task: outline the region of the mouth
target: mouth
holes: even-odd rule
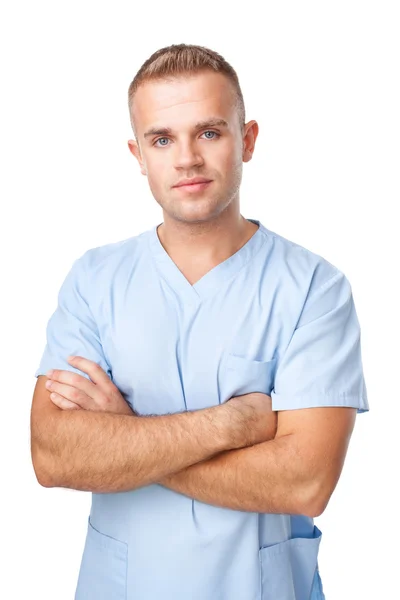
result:
[[[204,182],[175,186],[174,190],[175,189],[186,192],[196,192],[204,190],[208,186],[213,182],[211,181],[204,181]]]

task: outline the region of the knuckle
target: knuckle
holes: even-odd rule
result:
[[[109,406],[111,403],[111,399],[109,396],[105,394],[101,394],[100,397],[100,402],[101,406]]]
[[[80,394],[79,390],[73,389],[71,390],[70,396],[72,400],[77,400],[79,399],[81,394]]]
[[[78,385],[80,378],[78,374],[74,373],[72,373],[71,376],[71,383],[74,385]]]

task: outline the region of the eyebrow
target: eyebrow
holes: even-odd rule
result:
[[[221,118],[212,118],[197,122],[194,127],[196,129],[201,129],[209,127],[213,127],[218,126],[227,128],[229,127],[228,122]],[[170,135],[173,133],[172,129],[168,127],[162,128],[151,128],[144,133],[144,138],[146,138],[155,135]]]

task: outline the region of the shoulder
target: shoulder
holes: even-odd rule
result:
[[[281,289],[284,302],[286,307],[294,307],[293,312],[296,316],[296,326],[299,327],[333,311],[340,317],[346,318],[353,309],[352,287],[347,277],[343,272],[324,257],[282,236],[263,227],[263,231],[270,241],[270,253],[274,282]]]
[[[121,240],[90,248],[76,258],[73,263],[77,270],[87,275],[96,276],[107,276],[114,272],[120,264],[130,260],[134,260],[147,249],[147,239],[150,231],[145,231],[137,235]]]
[[[345,275],[338,267],[333,264],[326,258],[291,240],[267,228],[260,223],[261,230],[269,242],[269,246],[268,260],[276,274],[288,283],[299,289],[308,291],[322,289],[340,279],[347,280]]]
[[[137,235],[118,241],[91,248],[85,251],[83,255],[78,259],[82,261],[84,267],[92,271],[103,269],[108,265],[113,266],[126,259],[133,258],[139,253],[143,251],[147,244],[148,230]]]
[[[79,291],[82,296],[88,301],[98,295],[100,290],[104,290],[112,284],[121,271],[129,271],[133,266],[146,252],[148,245],[148,230],[137,235],[121,240],[90,248],[85,251],[73,260],[72,266],[67,276],[67,278]]]

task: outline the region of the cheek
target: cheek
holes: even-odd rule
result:
[[[236,170],[238,165],[242,163],[242,150],[240,144],[229,144],[229,147],[225,148],[223,153],[216,157],[217,161],[216,164],[219,164],[221,169],[226,173],[231,172]]]
[[[147,177],[149,185],[152,190],[161,190],[164,188],[166,181],[166,172],[165,164],[162,165],[153,164],[149,165],[148,164]]]
[[[164,157],[161,156],[153,158],[147,162],[147,173],[149,178],[156,184],[160,185],[167,177],[171,170],[168,157],[165,154]]]
[[[238,156],[233,153],[227,157],[221,167],[224,179],[232,180],[236,180],[240,176],[242,168],[242,161],[241,156]]]
[[[171,169],[166,169],[165,164],[161,165],[158,169],[154,164],[147,172],[147,180],[150,191],[155,200],[162,206],[167,202],[168,202],[171,194]]]

